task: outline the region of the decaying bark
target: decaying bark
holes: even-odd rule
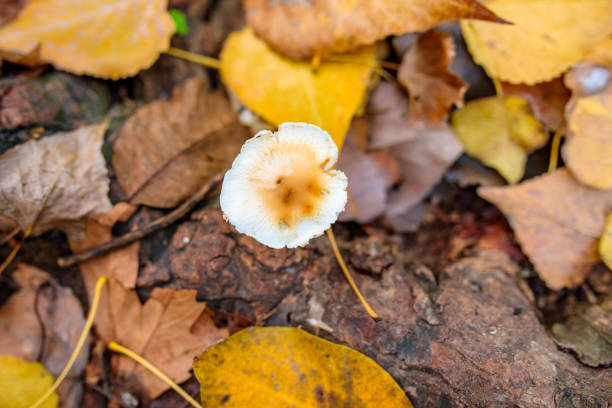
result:
[[[353,268],[356,279],[364,294],[383,319],[378,323],[368,317],[339,270],[325,237],[319,238],[307,247],[294,250],[271,250],[232,230],[216,209],[206,209],[192,215],[192,219],[179,226],[166,253],[141,271],[140,284],[198,288],[200,300],[206,300],[209,307],[239,314],[258,324],[302,326],[319,335],[350,346],[372,357],[399,382],[417,407],[607,407],[612,405],[612,368],[593,369],[582,365],[573,355],[558,348],[538,318],[538,313],[516,284],[517,265],[501,251],[481,251],[434,271],[421,264],[404,258],[396,242],[371,242],[373,238],[354,238],[364,245],[377,245],[375,250],[354,254],[344,251],[353,266],[357,259],[372,257],[393,260],[391,264],[374,262],[376,271],[369,272],[368,261],[360,273]]]

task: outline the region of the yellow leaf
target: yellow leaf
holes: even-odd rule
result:
[[[17,19],[0,29],[0,52],[21,56],[25,56],[37,51],[41,61],[52,63],[55,67],[78,74],[86,74],[104,78],[116,79],[134,75],[140,70],[151,66],[162,52],[169,48],[169,40],[175,29],[175,25],[166,10],[167,0],[31,0]]]
[[[469,102],[461,109],[455,112],[452,118],[452,125],[467,154],[476,157],[486,165],[495,169],[510,183],[517,183],[523,176],[528,153],[541,147],[547,143],[548,135],[543,129],[543,125],[529,112],[528,103],[525,99],[517,97],[508,97],[501,99],[494,96]]]
[[[563,147],[563,156],[567,166],[579,181],[590,186],[601,189],[612,189],[612,85],[610,85],[602,92],[590,96],[572,97],[574,103],[570,103],[567,110],[568,136],[567,141]]]
[[[43,365],[37,362],[29,362],[10,356],[0,356],[0,408],[27,408],[34,404],[52,385],[54,380],[51,374],[47,371]],[[38,407],[43,408],[54,408],[58,407],[58,395],[54,392]]]
[[[603,261],[608,268],[612,270],[612,211],[606,217],[605,227],[599,242],[599,253]]]
[[[350,348],[332,343],[309,334],[299,329],[282,327],[253,327],[236,333],[225,341],[206,350],[194,363],[194,372],[201,385],[202,405],[206,407],[242,408],[249,407],[285,408],[289,406],[297,408],[335,407],[358,408],[412,408],[412,404],[390,375],[368,357]]]
[[[612,32],[612,0],[491,0],[483,3],[497,15],[514,24],[500,24],[477,21],[462,21],[462,31],[470,51],[477,63],[482,64],[489,76],[513,83],[523,83],[532,84],[553,79],[567,69],[571,65],[583,59],[600,42],[605,40]]]
[[[285,122],[305,122],[317,125],[328,132],[340,149],[352,118],[361,103],[368,85],[371,73],[375,65],[376,50],[375,46],[366,47],[355,53],[335,56],[333,61],[324,61],[315,69],[308,63],[291,61],[273,52],[247,28],[229,36],[221,53],[221,75],[224,82],[247,107],[261,116],[275,126]]]

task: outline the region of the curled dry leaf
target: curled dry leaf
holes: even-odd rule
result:
[[[567,166],[579,181],[596,188],[605,189],[612,189],[612,70],[603,67],[590,64],[579,64],[566,74],[566,83],[572,88],[573,94],[566,111],[568,127],[567,142],[563,145],[562,154]]]
[[[24,264],[18,264],[12,276],[20,288],[18,292],[14,293],[0,309],[0,354],[6,354],[29,361],[40,361],[50,373],[56,376],[62,371],[76,345],[85,321],[80,303],[69,288],[62,287],[46,273],[32,266]],[[77,358],[67,378],[59,387],[58,392],[64,408],[76,408],[81,406],[82,384],[79,379],[87,366],[89,341],[86,341],[84,349]],[[0,406],[13,407],[16,405],[3,405],[3,398],[6,394],[0,391]],[[29,407],[32,401],[23,407]],[[16,382],[13,386],[21,386]]]
[[[431,124],[437,124],[447,119],[449,110],[452,105],[460,107],[463,105],[463,98],[468,86],[460,77],[450,72],[449,68],[455,53],[455,48],[452,37],[446,33],[431,30],[419,36],[414,45],[404,54],[398,74],[398,81],[407,88],[410,98],[410,104],[413,121],[424,121]]]
[[[351,51],[363,45],[371,44],[390,35],[395,35],[410,31],[424,31],[445,21],[456,20],[464,18],[496,21],[497,17],[490,11],[475,0],[369,0],[356,2],[351,0],[302,0],[287,2],[271,2],[267,0],[246,0],[245,6],[248,23],[258,35],[271,45],[277,51],[291,58],[303,59],[318,55]]]
[[[196,303],[196,290],[178,290],[155,288],[146,302],[141,304],[136,292],[122,287],[121,283],[110,279],[106,294],[109,300],[106,307],[100,309],[99,313],[111,321],[110,332],[99,332],[104,343],[113,340],[129,348],[148,360],[175,381],[179,383],[188,380],[193,359],[207,347],[228,336],[227,330],[217,329],[214,325],[204,303]],[[122,355],[114,355],[112,361],[113,371],[133,385],[135,390],[146,398],[155,398],[168,389],[168,385],[132,360]]]
[[[161,53],[169,47],[170,36],[175,32],[175,25],[166,10],[166,0],[49,0],[43,1],[38,0],[29,2],[17,19],[0,29],[0,52],[9,53],[18,58],[35,53],[42,62],[52,63],[55,67],[78,74],[86,74],[104,78],[117,79],[133,75],[139,71],[152,65]]]
[[[480,196],[496,205],[507,217],[523,250],[533,263],[539,275],[551,289],[556,290],[577,285],[583,282],[594,264],[600,261],[597,247],[599,238],[603,232],[606,213],[612,208],[612,190],[603,191],[585,186],[576,181],[566,169],[559,169],[553,173],[532,179],[515,186],[479,188],[478,192]]]
[[[288,327],[252,327],[238,332],[223,342],[208,349],[194,362],[194,372],[201,385],[201,399],[204,406],[224,406],[230,408],[250,406],[264,406],[272,408],[291,406],[316,407],[320,406],[339,407],[368,407],[376,405],[392,408],[412,408],[412,404],[392,377],[370,358],[348,347],[336,344],[309,334],[301,329]]]
[[[36,235],[52,229],[60,229],[73,238],[81,237],[85,228],[85,217],[95,217],[111,209],[111,204],[108,198],[109,182],[105,162],[101,152],[101,147],[107,122],[80,128],[71,132],[63,132],[38,140],[32,140],[9,150],[0,157],[0,172],[3,176],[0,182],[0,214],[12,220],[24,231],[34,224],[33,234]],[[45,206],[39,211],[45,198]]]
[[[199,77],[192,77],[174,89],[172,100],[153,102],[137,110],[124,124],[115,143],[112,161],[118,181],[131,203],[164,208],[174,207],[197,191],[200,187],[214,176],[228,167],[249,135],[247,130],[238,124],[226,98],[221,91],[208,93],[204,83]]]
[[[536,118],[544,123],[548,130],[554,131],[563,128],[565,124],[564,114],[566,105],[569,100],[570,94],[569,90],[564,85],[563,78],[559,77],[547,82],[543,82],[533,85],[502,83],[503,94],[506,96],[515,96],[520,97],[528,101]]]
[[[498,24],[476,21],[462,21],[462,30],[470,51],[477,63],[482,64],[490,77],[497,78],[507,82],[533,84],[539,82],[552,80],[573,64],[583,59],[598,44],[612,34],[612,2],[605,0],[570,0],[566,1],[546,0],[535,1],[489,0],[483,3],[494,12],[512,24]]]
[[[53,384],[53,376],[47,371],[43,365],[37,362],[30,362],[7,355],[4,355],[0,357],[0,406],[5,407],[23,408],[31,406],[38,401]],[[58,394],[54,392],[38,407],[43,408],[57,408],[59,404]]]
[[[516,183],[523,177],[528,153],[545,145],[548,139],[548,133],[544,131],[542,124],[531,114],[526,100],[514,96],[502,98],[494,96],[468,102],[463,108],[455,112],[452,117],[452,125],[467,154],[477,158],[486,165],[495,169],[510,183]]]
[[[221,53],[221,75],[225,84],[248,108],[276,126],[286,122],[304,122],[316,125],[328,131],[340,149],[354,113],[362,102],[375,65],[376,47],[372,46],[364,48],[351,54],[337,55],[328,61],[324,60],[317,68],[305,62],[295,62],[284,58],[269,49],[267,45],[253,34],[249,28],[230,34]]]

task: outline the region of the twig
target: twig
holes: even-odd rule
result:
[[[555,133],[552,140],[550,154],[548,173],[552,173],[557,169],[558,163],[559,152],[561,139],[563,135],[561,130],[559,128]]]
[[[173,47],[171,47],[166,51],[166,55],[167,54],[192,62],[208,67],[208,68],[219,69],[221,68],[221,62],[214,58],[202,55]]]
[[[327,235],[331,245],[333,251],[339,265],[353,290],[365,308],[367,312],[375,321],[379,321],[381,319],[378,315],[370,306],[366,300],[360,292],[349,271],[339,251],[331,226],[327,231]]]
[[[113,341],[108,344],[108,348],[113,351],[123,354],[131,358],[148,370],[168,385],[195,408],[203,408],[200,404],[169,377],[147,360],[133,351]]]
[[[171,224],[182,217],[187,213],[210,192],[213,188],[217,186],[223,176],[223,172],[214,177],[197,192],[177,208],[168,214],[159,218],[141,229],[127,233],[117,238],[107,242],[99,246],[74,254],[64,257],[58,258],[57,263],[60,267],[68,267],[73,265],[105,254],[113,250],[123,247],[152,233]]]
[[[94,391],[100,394],[108,399],[113,401],[120,405],[121,407],[128,408],[133,408],[129,405],[128,405],[122,400],[116,396],[107,391],[100,387],[95,384],[85,382],[85,385],[90,388]]]
[[[5,235],[4,236],[0,241],[0,246],[1,246],[7,243],[13,239],[21,230],[19,227],[15,227],[13,230]]]

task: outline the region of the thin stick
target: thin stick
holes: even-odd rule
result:
[[[54,383],[40,399],[29,408],[37,408],[56,390],[68,374],[77,358],[86,340],[94,320],[99,304],[102,289],[107,280],[107,276],[99,277],[96,283],[94,296],[88,317],[82,331],[75,348],[68,362]]]
[[[188,61],[192,62],[214,69],[221,69],[221,62],[217,59],[180,49],[171,47],[165,53]]]
[[[89,383],[85,381],[85,385],[90,388],[94,391],[100,394],[108,399],[113,401],[120,405],[122,407],[126,408],[130,408],[132,407],[128,405],[119,398],[107,391],[103,389],[95,384]]]
[[[13,239],[20,231],[21,230],[19,227],[15,227],[12,231],[5,235],[0,241],[0,246],[1,246],[7,243]]]
[[[203,408],[199,403],[170,378],[147,360],[133,351],[113,341],[108,344],[108,349],[125,355],[131,358],[144,367],[172,388],[182,397],[194,407],[197,408]]]
[[[105,254],[113,250],[123,247],[152,233],[171,224],[182,217],[204,198],[208,192],[218,185],[224,173],[220,173],[203,186],[200,190],[173,211],[166,215],[159,218],[141,229],[130,232],[115,239],[107,242],[97,247],[64,257],[58,258],[57,262],[60,267],[68,267],[73,265]]]
[[[368,314],[375,320],[380,320],[379,316],[370,306],[364,297],[363,297],[349,272],[349,271],[340,253],[331,227],[326,231],[326,232],[336,259],[339,265],[353,290],[365,308]]]
[[[555,171],[558,165],[558,159],[560,146],[560,142],[562,137],[562,133],[559,128],[555,133],[552,140],[551,145],[550,158],[549,160],[548,173],[551,173]]]

